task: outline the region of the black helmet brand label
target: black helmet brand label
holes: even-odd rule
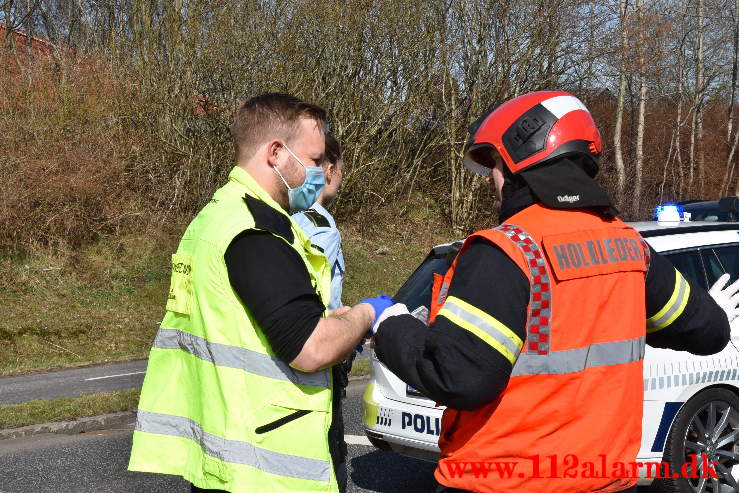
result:
[[[535,132],[546,123],[535,115],[532,116],[519,121],[512,138],[519,146],[524,144]]]
[[[579,202],[580,200],[580,195],[558,195],[557,198],[558,202],[562,203],[566,202],[568,203],[572,203]]]
[[[518,163],[544,149],[546,144],[546,140],[550,130],[557,120],[556,116],[542,105],[538,104],[531,108],[518,118],[504,133],[502,139],[508,153],[515,162]]]

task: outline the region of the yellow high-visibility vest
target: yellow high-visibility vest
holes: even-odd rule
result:
[[[230,285],[224,255],[232,240],[240,233],[258,227],[248,205],[256,200],[290,220],[291,239],[270,231],[291,246],[303,260],[312,282],[324,305],[328,304],[330,293],[330,269],[324,255],[315,248],[281,208],[242,168],[235,167],[229,175],[229,180],[190,223],[172,260],[172,275],[166,313],[151,350],[140,400],[129,465],[129,470],[178,475],[202,489],[218,489],[232,492],[317,491],[338,491],[329,449],[328,432],[332,418],[332,382],[330,369],[309,373],[296,370],[277,358],[265,336]]]

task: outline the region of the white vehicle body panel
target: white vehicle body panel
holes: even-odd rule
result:
[[[703,233],[694,233],[676,234],[660,237],[655,237],[646,239],[656,251],[661,252],[679,249],[684,249],[712,245],[736,243],[739,239],[736,231],[729,230],[725,231],[716,231],[709,234]]]

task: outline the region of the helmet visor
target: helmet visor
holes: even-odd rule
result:
[[[491,169],[496,165],[495,155],[497,151],[493,145],[488,143],[472,144],[467,150],[463,161],[465,166],[471,171],[482,176],[487,177],[490,173]]]

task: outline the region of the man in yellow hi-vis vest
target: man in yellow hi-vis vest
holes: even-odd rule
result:
[[[349,355],[390,301],[376,298],[326,317],[324,312],[331,293],[330,268],[324,256],[291,220],[289,213],[309,208],[323,188],[324,112],[321,108],[285,94],[265,94],[246,101],[238,109],[232,129],[237,162],[226,183],[190,223],[172,260],[172,277],[166,312],[152,349],[141,395],[129,466],[130,470],[179,475],[191,483],[194,492],[203,489],[235,492],[312,491],[340,492],[347,481],[342,439],[332,418],[337,406],[331,367]]]

